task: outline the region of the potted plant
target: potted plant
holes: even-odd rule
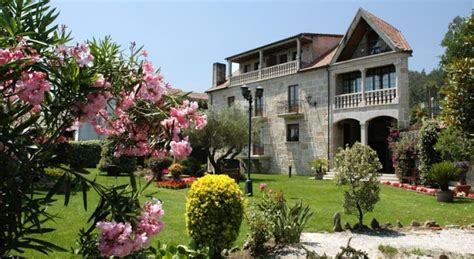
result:
[[[319,179],[319,180],[323,179],[324,174],[327,172],[328,166],[328,161],[325,159],[316,159],[308,162],[311,168],[314,172],[315,179]]]
[[[442,202],[452,202],[453,198],[453,192],[449,188],[449,182],[456,179],[461,172],[461,170],[451,162],[446,161],[434,164],[433,164],[427,172],[426,177],[430,180],[438,184],[438,185],[441,190],[436,193],[437,201]]]

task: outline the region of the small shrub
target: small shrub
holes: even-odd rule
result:
[[[186,222],[187,230],[190,236],[195,242],[201,246],[209,246],[211,250],[218,253],[224,249],[229,249],[237,238],[242,220],[244,207],[243,200],[243,194],[239,187],[234,180],[225,175],[206,175],[193,183],[188,194],[186,205]]]
[[[360,143],[356,142],[351,148],[347,147],[336,155],[335,164],[335,168],[336,172],[335,179],[337,185],[346,185],[350,188],[344,192],[344,202],[343,206],[346,213],[350,214],[356,212],[359,221],[358,225],[360,230],[363,226],[363,217],[365,212],[372,211],[375,205],[379,200],[379,183],[378,178],[380,174],[379,171],[382,167],[376,152],[369,147]]]
[[[350,242],[352,238],[353,237],[349,238],[347,245],[345,246],[347,247],[340,247],[341,251],[335,256],[336,259],[351,258],[362,258],[367,259],[369,258],[367,253],[365,252],[366,251],[358,250],[350,246]]]
[[[174,180],[179,180],[181,175],[182,175],[183,171],[183,166],[178,163],[174,163],[168,168]]]
[[[379,244],[378,249],[385,257],[392,258],[398,254],[398,249],[392,246],[388,245],[380,245]]]
[[[446,161],[444,162],[437,163],[432,165],[430,169],[426,174],[427,179],[429,179],[429,180],[437,183],[439,187],[442,191],[448,191],[449,189],[449,182],[456,179],[456,177],[460,174],[462,170],[451,162]]]
[[[147,166],[153,173],[156,180],[161,180],[162,178],[163,170],[166,169],[172,165],[173,161],[171,158],[167,157],[160,158],[158,157],[150,157],[147,161]]]
[[[202,169],[202,165],[198,160],[193,157],[189,157],[187,158],[182,160],[180,163],[183,167],[183,173],[187,175],[193,176],[200,177],[204,175],[204,171]]]
[[[134,172],[136,168],[136,158],[127,156],[122,156],[118,157],[114,156],[114,152],[116,143],[111,139],[109,138],[104,141],[104,143],[102,147],[101,158],[98,165],[99,170],[108,173],[108,175],[117,175],[121,173],[130,174]]]
[[[310,210],[308,205],[305,205],[300,199],[294,206],[290,207],[287,204],[282,191],[274,192],[271,190],[266,191],[266,185],[261,185],[261,189],[263,193],[262,200],[256,204],[256,208],[262,212],[266,219],[270,222],[271,228],[271,233],[277,245],[295,244],[299,243],[301,234],[309,219],[313,214]]]
[[[270,231],[271,227],[271,223],[268,219],[263,212],[254,207],[250,207],[246,212],[245,215],[249,230],[247,236],[244,246],[245,249],[249,249],[252,255],[262,255],[265,251],[265,247],[264,245],[271,237]]]

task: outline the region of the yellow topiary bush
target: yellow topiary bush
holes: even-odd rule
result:
[[[230,248],[238,236],[240,227],[242,221],[244,208],[243,194],[234,180],[226,175],[206,175],[193,183],[187,197],[186,210],[186,222],[187,230],[192,239],[198,244],[204,246],[208,246],[218,254],[222,249]]]

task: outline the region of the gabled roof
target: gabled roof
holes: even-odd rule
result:
[[[348,30],[342,39],[331,62],[331,64],[336,62],[347,43],[351,37],[353,32],[357,25],[360,21],[362,19],[395,51],[412,52],[412,50],[405,38],[400,31],[388,23],[371,13],[361,8],[359,8]]]
[[[404,51],[412,51],[412,50],[409,44],[406,40],[402,33],[397,29],[388,23],[371,13],[367,11],[362,9],[362,10],[372,22],[384,32],[392,42],[395,46],[398,49]]]

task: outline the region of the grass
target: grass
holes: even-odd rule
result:
[[[380,201],[375,207],[374,211],[366,214],[365,219],[367,225],[374,216],[380,223],[400,221],[406,226],[413,220],[420,222],[427,220],[435,220],[442,225],[450,224],[465,225],[474,223],[474,201],[463,199],[450,204],[438,203],[434,197],[381,185]],[[283,191],[288,202],[293,203],[300,199],[309,204],[314,214],[308,223],[305,232],[332,231],[332,218],[335,212],[342,211],[343,189],[334,185],[333,181],[318,181],[312,180],[307,176],[294,176],[290,178],[283,175],[272,175],[260,174],[253,176],[254,197],[249,199],[257,199],[261,196],[257,185],[263,182],[267,184],[270,189]],[[47,210],[51,213],[57,215],[56,223],[48,223],[48,226],[56,228],[57,231],[40,236],[67,249],[71,247],[75,248],[75,242],[79,228],[87,226],[86,222],[98,201],[98,197],[93,190],[88,192],[88,212],[84,211],[81,192],[73,195],[67,208],[63,206],[64,195],[56,195],[57,203]],[[163,201],[165,212],[164,221],[166,226],[164,231],[159,234],[156,239],[169,244],[189,244],[189,237],[186,231],[184,218],[187,189],[175,190],[158,188],[154,186],[149,186],[148,193],[158,192],[154,195]],[[96,180],[105,185],[123,184],[128,182],[128,177],[110,177],[99,175]],[[24,256],[35,258],[62,258],[73,257],[69,254],[57,252],[48,256],[29,251]],[[239,245],[243,244],[247,230],[245,222],[241,226],[240,236],[235,244]],[[357,221],[355,216],[342,214],[342,223],[349,222],[353,225]],[[91,178],[95,177],[99,172],[95,169],[91,169]],[[240,184],[243,190],[243,183]]]
[[[389,258],[391,258],[397,255],[398,253],[398,249],[392,246],[388,245],[379,245],[378,248],[379,251],[385,256]]]

